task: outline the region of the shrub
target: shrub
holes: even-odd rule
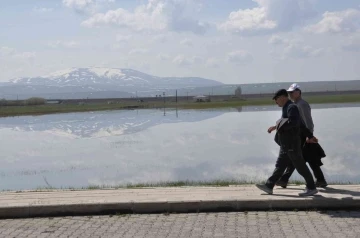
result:
[[[46,102],[47,101],[43,98],[37,97],[33,97],[31,98],[30,98],[25,101],[25,105],[44,105]]]
[[[6,106],[7,104],[7,100],[3,98],[3,99],[0,100],[0,106]]]

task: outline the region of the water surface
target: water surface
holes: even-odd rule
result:
[[[274,134],[269,135],[266,131],[281,115],[279,107],[274,106],[264,107],[245,107],[234,109],[206,110],[139,110],[77,113],[0,118],[1,145],[0,189],[34,189],[47,186],[60,187],[85,187],[91,185],[117,185],[121,184],[166,181],[187,180],[240,179],[254,180],[265,179],[272,172],[279,149],[273,140]],[[360,116],[360,104],[334,104],[330,105],[312,105],[315,133],[327,155],[323,160],[324,164],[323,169],[329,181],[344,182],[359,182],[360,128],[357,121]],[[299,175],[295,172],[292,178],[299,179]]]

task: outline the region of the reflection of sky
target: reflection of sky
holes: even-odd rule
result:
[[[244,108],[247,113],[240,113],[236,110],[226,111],[178,111],[178,117],[175,116],[175,111],[169,111],[164,117],[162,111],[155,110],[119,112],[73,114],[13,118],[12,125],[9,119],[0,119],[0,132],[3,139],[1,145],[0,189],[28,189],[46,185],[46,180],[51,186],[60,187],[98,185],[112,185],[127,183],[185,180],[207,180],[224,178],[233,179],[264,179],[272,172],[278,151],[278,147],[273,140],[274,134],[269,135],[266,131],[280,116],[280,111],[264,110],[253,112]],[[360,164],[359,155],[360,133],[356,122],[360,115],[360,110],[352,108],[338,108],[334,109],[313,109],[313,115],[315,126],[315,133],[328,156],[323,159],[325,175],[332,181],[345,181],[360,182],[360,176],[358,169]],[[133,125],[142,121],[153,121],[141,130],[132,131],[131,126],[127,127],[128,132],[119,134],[112,133],[124,124]],[[61,128],[61,121],[75,130],[81,126],[97,124],[96,130],[83,130],[92,133],[69,133],[68,126]],[[99,136],[99,131],[106,127],[107,134]],[[293,178],[299,179],[299,175],[295,173]],[[27,130],[31,124],[33,130]],[[116,118],[121,118],[117,125]],[[88,121],[97,122],[92,124]]]

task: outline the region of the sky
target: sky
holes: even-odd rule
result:
[[[354,0],[117,0],[2,0],[0,4],[0,81],[4,82],[14,78],[42,76],[56,71],[74,67],[93,67],[130,68],[156,76],[201,77],[212,79],[231,84],[252,83],[321,81],[330,80],[353,80],[360,79],[360,0]]]

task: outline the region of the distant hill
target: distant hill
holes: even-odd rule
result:
[[[235,90],[238,86],[241,86],[243,94],[263,94],[272,93],[281,88],[287,89],[293,83],[298,83],[301,88],[303,92],[313,92],[336,91],[343,91],[360,90],[360,80],[354,80],[350,81],[325,81],[303,82],[280,82],[274,83],[240,84],[230,84],[222,85],[214,87],[198,87],[189,89],[184,89],[178,90],[178,95],[196,95],[203,94],[207,95],[211,94],[216,95],[227,95],[234,94]]]
[[[3,98],[13,99],[17,98],[21,99],[33,96],[38,96],[48,98],[69,98],[74,99],[79,98],[128,97],[135,96],[139,90],[140,97],[142,94],[153,95],[159,94],[165,91],[181,88],[195,87],[218,86],[223,84],[217,81],[213,80],[196,77],[159,77],[150,75],[131,69],[105,68],[91,67],[93,68],[73,68],[55,72],[48,75],[37,77],[29,77],[13,79],[6,83],[2,83],[0,89],[0,97]]]
[[[176,89],[179,96],[193,96],[202,94],[209,95],[232,95],[237,87],[241,85],[243,94],[259,94],[272,93],[280,88],[288,88],[293,82],[286,82],[255,84],[224,84],[214,80],[196,77],[160,77],[154,76],[130,69],[90,67],[92,68],[73,68],[55,72],[48,75],[36,77],[29,77],[13,79],[5,83],[0,83],[0,98],[13,99],[24,99],[35,96],[42,97],[49,99],[68,99],[101,98],[148,97],[154,97],[165,92],[167,96],[175,95]],[[352,81],[327,81],[305,82],[298,82],[304,92],[325,91],[337,91],[360,90],[360,80]]]

